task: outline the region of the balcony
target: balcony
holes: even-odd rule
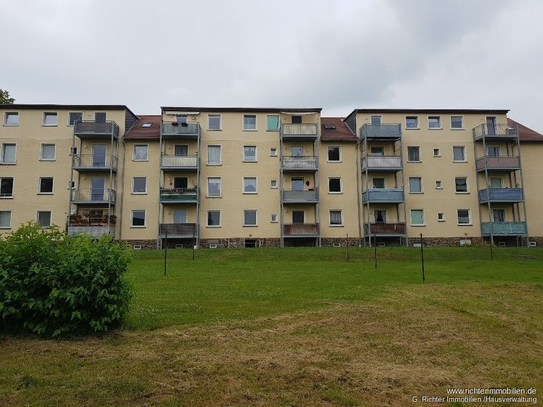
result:
[[[363,203],[404,203],[404,192],[403,188],[394,188],[388,189],[374,188],[376,189],[364,190],[362,194],[362,199]]]
[[[197,203],[198,199],[198,192],[197,188],[192,188],[188,189],[176,188],[172,189],[160,188],[160,202],[164,204],[173,204],[178,203],[185,204],[190,204]]]
[[[74,134],[82,139],[86,138],[88,139],[111,138],[111,137],[118,138],[119,134],[119,127],[115,122],[111,121],[102,122],[90,121],[83,121],[75,123],[74,128]]]
[[[74,169],[78,171],[87,171],[96,172],[105,171],[109,172],[111,170],[115,172],[117,171],[118,161],[117,157],[113,155],[109,154],[105,155],[85,154],[75,154],[74,157]]]
[[[286,156],[282,158],[283,171],[317,171],[318,165],[317,157],[313,156]]]
[[[164,170],[188,170],[197,171],[199,164],[199,157],[177,156],[161,156],[161,168]]]
[[[500,123],[502,124],[482,124],[478,126],[473,129],[473,135],[475,140],[478,140],[484,137],[491,140],[499,140],[518,139],[518,130],[516,125],[511,125]]]
[[[362,158],[361,165],[362,171],[366,170],[373,172],[396,172],[402,170],[402,164],[400,156],[368,156]]]
[[[476,159],[476,171],[483,171],[487,169],[491,171],[514,171],[520,169],[520,156],[485,156]]]
[[[192,238],[196,236],[197,232],[197,225],[194,223],[160,223],[159,233],[162,238]]]
[[[200,125],[196,124],[182,123],[172,122],[170,123],[163,123],[161,127],[162,135],[163,138],[172,139],[197,139],[200,134]]]
[[[365,235],[386,235],[390,236],[397,235],[405,235],[406,231],[406,223],[396,223],[380,222],[375,223],[369,223],[371,224],[365,223],[364,226],[364,231]]]
[[[81,233],[85,233],[90,235],[96,238],[100,237],[105,234],[109,234],[110,235],[115,236],[115,226],[71,226],[71,224],[68,228],[68,233],[70,234]]]
[[[526,226],[526,222],[482,222],[482,234],[485,236],[491,235],[489,234],[496,235],[508,236],[517,235],[525,235],[527,232]]]
[[[522,202],[523,200],[523,192],[522,188],[490,188],[486,189],[480,190],[478,195],[479,199],[479,203],[496,202],[511,202],[509,203]]]
[[[360,139],[368,138],[366,139],[388,140],[392,140],[391,141],[399,139],[402,137],[401,126],[400,124],[384,124],[378,125],[364,124],[360,129]]]
[[[286,237],[319,237],[319,224],[283,224],[283,235]]]
[[[283,190],[283,203],[287,204],[292,203],[308,204],[319,203],[319,194],[318,190]]]
[[[281,129],[281,134],[283,139],[292,140],[313,140],[317,138],[318,134],[317,123],[294,124],[290,123],[291,124],[282,124]]]
[[[101,205],[116,204],[116,191],[111,189],[93,188],[94,189],[86,188],[84,189],[76,189],[72,190],[71,198],[72,204],[87,205]]]

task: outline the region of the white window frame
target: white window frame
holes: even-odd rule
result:
[[[406,146],[406,150],[407,162],[412,163],[421,163],[422,161],[421,147],[419,146]],[[409,149],[412,148],[417,148],[418,150],[418,160],[410,160],[409,157]]]
[[[464,146],[453,146],[452,151],[453,158],[453,162],[458,163],[466,163],[467,161],[466,147]],[[455,160],[454,154],[455,148],[461,148],[462,150],[463,160]]]
[[[328,177],[328,193],[331,194],[342,194],[343,192],[343,186],[342,177],[334,176],[332,177]],[[333,179],[339,179],[340,190],[338,191],[330,191],[330,180],[332,180]]]
[[[275,131],[275,132],[279,131],[281,126],[280,119],[280,115],[266,115],[266,131]],[[268,124],[268,117],[276,117],[278,118],[278,122],[277,129],[269,129]]]
[[[37,215],[36,220],[39,224],[39,214],[42,213],[49,213],[49,225],[47,226],[41,226],[41,224],[40,223],[41,228],[46,229],[44,228],[49,228],[53,225],[52,218],[52,211],[37,211]]]
[[[5,112],[4,117],[4,121],[3,125],[7,127],[18,127],[20,123],[20,117],[19,112],[15,112],[11,111],[12,112]],[[15,124],[8,124],[8,118],[10,115],[15,116],[17,116],[17,123]]]
[[[253,132],[258,130],[258,116],[255,114],[243,114],[242,117],[242,127],[243,131],[253,131]],[[254,128],[246,128],[245,125],[245,118],[248,117],[254,117],[255,121]]]
[[[258,210],[254,209],[244,209],[243,212],[243,227],[258,227]],[[255,224],[246,224],[246,221],[245,216],[246,212],[250,212],[248,211],[256,213],[255,214]]]
[[[241,161],[248,163],[254,163],[258,162],[258,149],[256,145],[244,145],[243,148],[243,160]],[[254,160],[248,160],[245,153],[245,148],[253,148],[254,146],[255,151]]]
[[[424,209],[411,209],[410,212],[410,225],[413,227],[422,227],[426,226],[425,220],[425,213]],[[412,221],[412,212],[415,211],[421,211],[422,213],[422,217],[423,223],[421,224],[413,224]]]
[[[489,182],[490,188],[503,188],[504,184],[504,180],[503,177],[496,176],[492,176],[490,177],[489,178]],[[494,180],[499,180],[500,182],[500,186],[498,187],[493,187],[492,185],[492,181]]]
[[[0,213],[8,213],[9,215],[9,224],[6,226],[2,226],[0,223],[0,229],[11,229],[12,225],[12,211],[6,210],[1,210]]]
[[[338,146],[334,145],[335,146],[328,146],[327,149],[327,162],[334,163],[338,163],[342,162],[342,155],[341,146],[337,145]],[[330,160],[329,154],[330,156],[330,150],[333,148],[337,148],[338,150],[339,156],[338,160]]]
[[[222,177],[214,176],[208,176],[206,181],[206,197],[211,198],[221,198],[222,196]],[[210,187],[209,180],[212,179],[218,179],[219,181],[219,195],[210,195],[209,190],[209,185]]]
[[[277,180],[273,179],[274,180],[270,180],[270,188],[273,189],[277,189],[278,187],[278,185]]]
[[[270,157],[278,157],[278,155],[277,148],[270,148]]]
[[[147,210],[145,209],[138,209],[134,210],[131,210],[130,223],[130,227],[133,228],[146,228],[147,214],[146,215]],[[134,225],[134,212],[143,212],[144,214],[144,224],[142,225]]]
[[[222,210],[218,209],[208,209],[206,212],[206,227],[209,228],[218,228],[222,227]],[[219,214],[219,224],[217,225],[209,225],[209,213],[212,212],[218,212]]]
[[[471,210],[469,209],[457,209],[457,225],[460,226],[472,226],[472,223]],[[465,211],[467,210],[468,214],[468,223],[460,223],[459,211]]]
[[[14,195],[15,183],[15,177],[0,177],[0,184],[3,179],[12,179],[12,190],[11,195],[3,196],[0,195],[0,199],[12,199]]]
[[[470,193],[469,182],[469,178],[466,176],[455,176],[455,182],[454,180],[455,189],[455,193],[458,194],[468,194]],[[466,191],[457,191],[456,179],[465,178],[466,180]]]
[[[437,221],[440,222],[444,222],[446,221],[445,214],[446,213],[439,213],[438,211],[437,216]],[[441,218],[440,216],[441,214]]]
[[[428,129],[431,130],[440,130],[443,128],[442,125],[442,116],[438,115],[429,115],[428,118]],[[436,127],[432,127],[431,124],[430,125],[432,119],[437,119],[438,126]]]
[[[0,164],[11,165],[15,165],[17,160],[17,144],[15,143],[1,143],[0,148],[1,148],[0,153]],[[5,162],[4,160],[5,146],[14,146],[15,148],[15,158],[13,162]]]
[[[75,147],[71,146],[73,147],[70,147],[69,157],[70,156],[77,155],[78,151],[78,147],[77,146]]]
[[[409,177],[408,179],[409,193],[412,194],[423,194],[424,192],[423,182],[423,178],[421,177]],[[413,179],[419,179],[420,181],[420,191],[411,191],[411,185],[410,180]]]
[[[371,186],[372,184],[372,189],[386,189],[386,177],[379,176],[377,177],[373,176],[375,177],[372,177],[372,181]],[[377,188],[375,185],[375,180],[383,180],[383,188]]]
[[[342,209],[330,209],[329,212],[329,226],[332,227],[343,227],[344,225],[344,220],[343,213]],[[331,221],[331,213],[334,212],[340,212],[341,222],[340,224],[332,224]]]
[[[420,123],[419,116],[417,115],[406,115],[405,118],[405,129],[408,130],[419,130],[420,128]],[[409,118],[410,119],[412,118],[416,118],[416,127],[408,127],[407,123]]]
[[[139,162],[147,162],[149,159],[149,144],[134,144],[133,149],[133,154],[132,161]],[[142,147],[145,146],[147,151],[146,158],[142,159],[140,158],[136,158],[136,147]]]
[[[41,143],[40,146],[40,161],[55,161],[56,159],[56,144],[54,143]],[[44,146],[53,146],[54,150],[53,158],[44,158],[43,155],[44,150]]]
[[[443,189],[443,184],[441,180],[436,180],[435,183],[435,189]]]
[[[439,148],[434,148],[433,151],[433,157],[441,157],[441,149]],[[437,151],[437,155],[436,153]]]
[[[253,195],[258,194],[258,179],[256,176],[253,176],[249,177],[242,177],[242,190],[244,195]],[[245,180],[247,179],[254,179],[256,185],[255,190],[256,188],[255,192],[247,192],[245,189]]]
[[[70,190],[70,189],[73,190],[77,189],[76,187],[77,183],[76,180],[69,180],[68,183],[67,189]],[[70,186],[71,184],[71,188]]]
[[[385,146],[383,145],[371,145],[369,151],[369,155],[375,157],[384,157],[385,155]],[[373,149],[381,149],[382,153],[383,154],[375,154],[373,153]]]
[[[378,126],[382,125],[382,115],[371,115],[370,118],[370,123],[368,124],[373,125],[380,125]],[[373,124],[373,118],[379,118],[379,124]]]
[[[271,218],[270,223],[278,223],[278,214],[271,214]]]
[[[450,120],[450,129],[453,130],[464,130],[464,116],[458,115],[451,115]],[[461,127],[453,127],[452,123],[453,117],[460,118],[461,120]]]
[[[68,112],[67,122],[67,126],[70,127],[74,127],[75,124],[70,124],[70,119],[72,114],[80,114],[81,116],[81,122],[83,119],[83,112],[79,112],[75,111],[76,112],[70,111],[72,112]]]
[[[46,177],[39,177],[38,180],[38,194],[41,195],[53,195],[54,193],[54,187],[55,183],[54,181],[54,177],[48,176],[44,176]],[[51,192],[45,192],[41,191],[41,183],[42,179],[52,179],[52,188]]]
[[[207,145],[206,152],[207,157],[206,164],[206,165],[211,166],[221,166],[222,164],[222,145],[216,144],[209,144],[211,145]],[[209,148],[211,147],[218,147],[219,149],[219,162],[217,163],[211,163],[209,160]]]
[[[42,126],[45,127],[58,127],[58,112],[43,112],[42,121]],[[55,116],[56,118],[56,123],[52,124],[46,124],[46,118],[47,116],[51,116],[51,117]]]
[[[210,131],[221,131],[222,129],[222,114],[208,114],[207,117],[207,130]],[[218,117],[219,121],[219,128],[216,129],[212,129],[210,125],[210,122],[211,118],[215,118]]]
[[[133,176],[132,179],[132,194],[135,195],[146,195],[147,193],[147,184],[148,186],[147,177],[145,176]],[[145,179],[145,191],[141,192],[137,192],[134,190],[135,186],[135,179],[137,178],[141,178]]]
[[[487,145],[487,150],[485,155],[489,157],[500,157],[501,155],[501,146],[499,145]],[[492,147],[492,149],[497,148],[498,152],[498,155],[496,156],[492,156],[489,154],[489,150],[491,149]]]

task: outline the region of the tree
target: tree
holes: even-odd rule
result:
[[[0,89],[0,104],[13,104],[15,101],[15,99],[10,97],[9,92],[6,90]]]

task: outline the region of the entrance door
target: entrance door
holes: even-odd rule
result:
[[[186,177],[174,177],[174,188],[177,189],[187,189],[188,187],[188,178]]]
[[[104,201],[105,199],[105,178],[91,178],[91,200],[94,201]]]
[[[374,210],[374,214],[375,222],[378,223],[385,223],[386,221],[386,211],[382,210]]]
[[[185,210],[174,210],[173,213],[173,222],[174,224],[178,224],[187,223],[187,211]]]
[[[495,135],[496,133],[496,117],[488,117],[486,118],[487,122],[487,134],[490,135]]]
[[[291,156],[294,157],[302,157],[304,152],[304,151],[303,147],[297,146],[292,146],[291,149]]]
[[[95,167],[105,167],[106,165],[106,154],[107,148],[105,144],[94,144],[92,147],[92,166]]]
[[[291,189],[294,191],[303,191],[304,189],[304,178],[292,178],[291,181]]]
[[[188,156],[188,145],[175,145],[175,150],[174,152],[175,156]]]
[[[304,224],[305,222],[305,212],[303,211],[292,211],[292,223],[295,224]]]
[[[494,222],[505,222],[505,210],[503,209],[494,209],[493,212],[493,218]]]

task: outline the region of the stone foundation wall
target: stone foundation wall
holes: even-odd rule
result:
[[[257,247],[280,247],[280,238],[256,238],[252,239],[240,238],[229,238],[227,239],[200,239],[200,248],[209,248],[209,244],[217,244],[218,248],[245,248],[245,241],[256,241]]]
[[[324,247],[333,247],[334,245],[335,244],[339,244],[341,248],[342,247],[346,247],[347,245],[347,239],[345,238],[321,238],[321,246]],[[350,238],[348,239],[349,245],[349,247],[360,247],[358,246],[362,244],[358,238]]]
[[[471,241],[471,246],[480,246],[484,243],[481,237],[423,237],[423,241],[425,246],[430,247],[452,247],[461,246],[460,241],[463,240]],[[420,244],[420,238],[409,238],[409,246],[413,246],[413,244]]]
[[[123,240],[123,242],[128,244],[131,248],[135,245],[141,245],[143,250],[144,249],[156,249],[157,247],[157,240]]]

